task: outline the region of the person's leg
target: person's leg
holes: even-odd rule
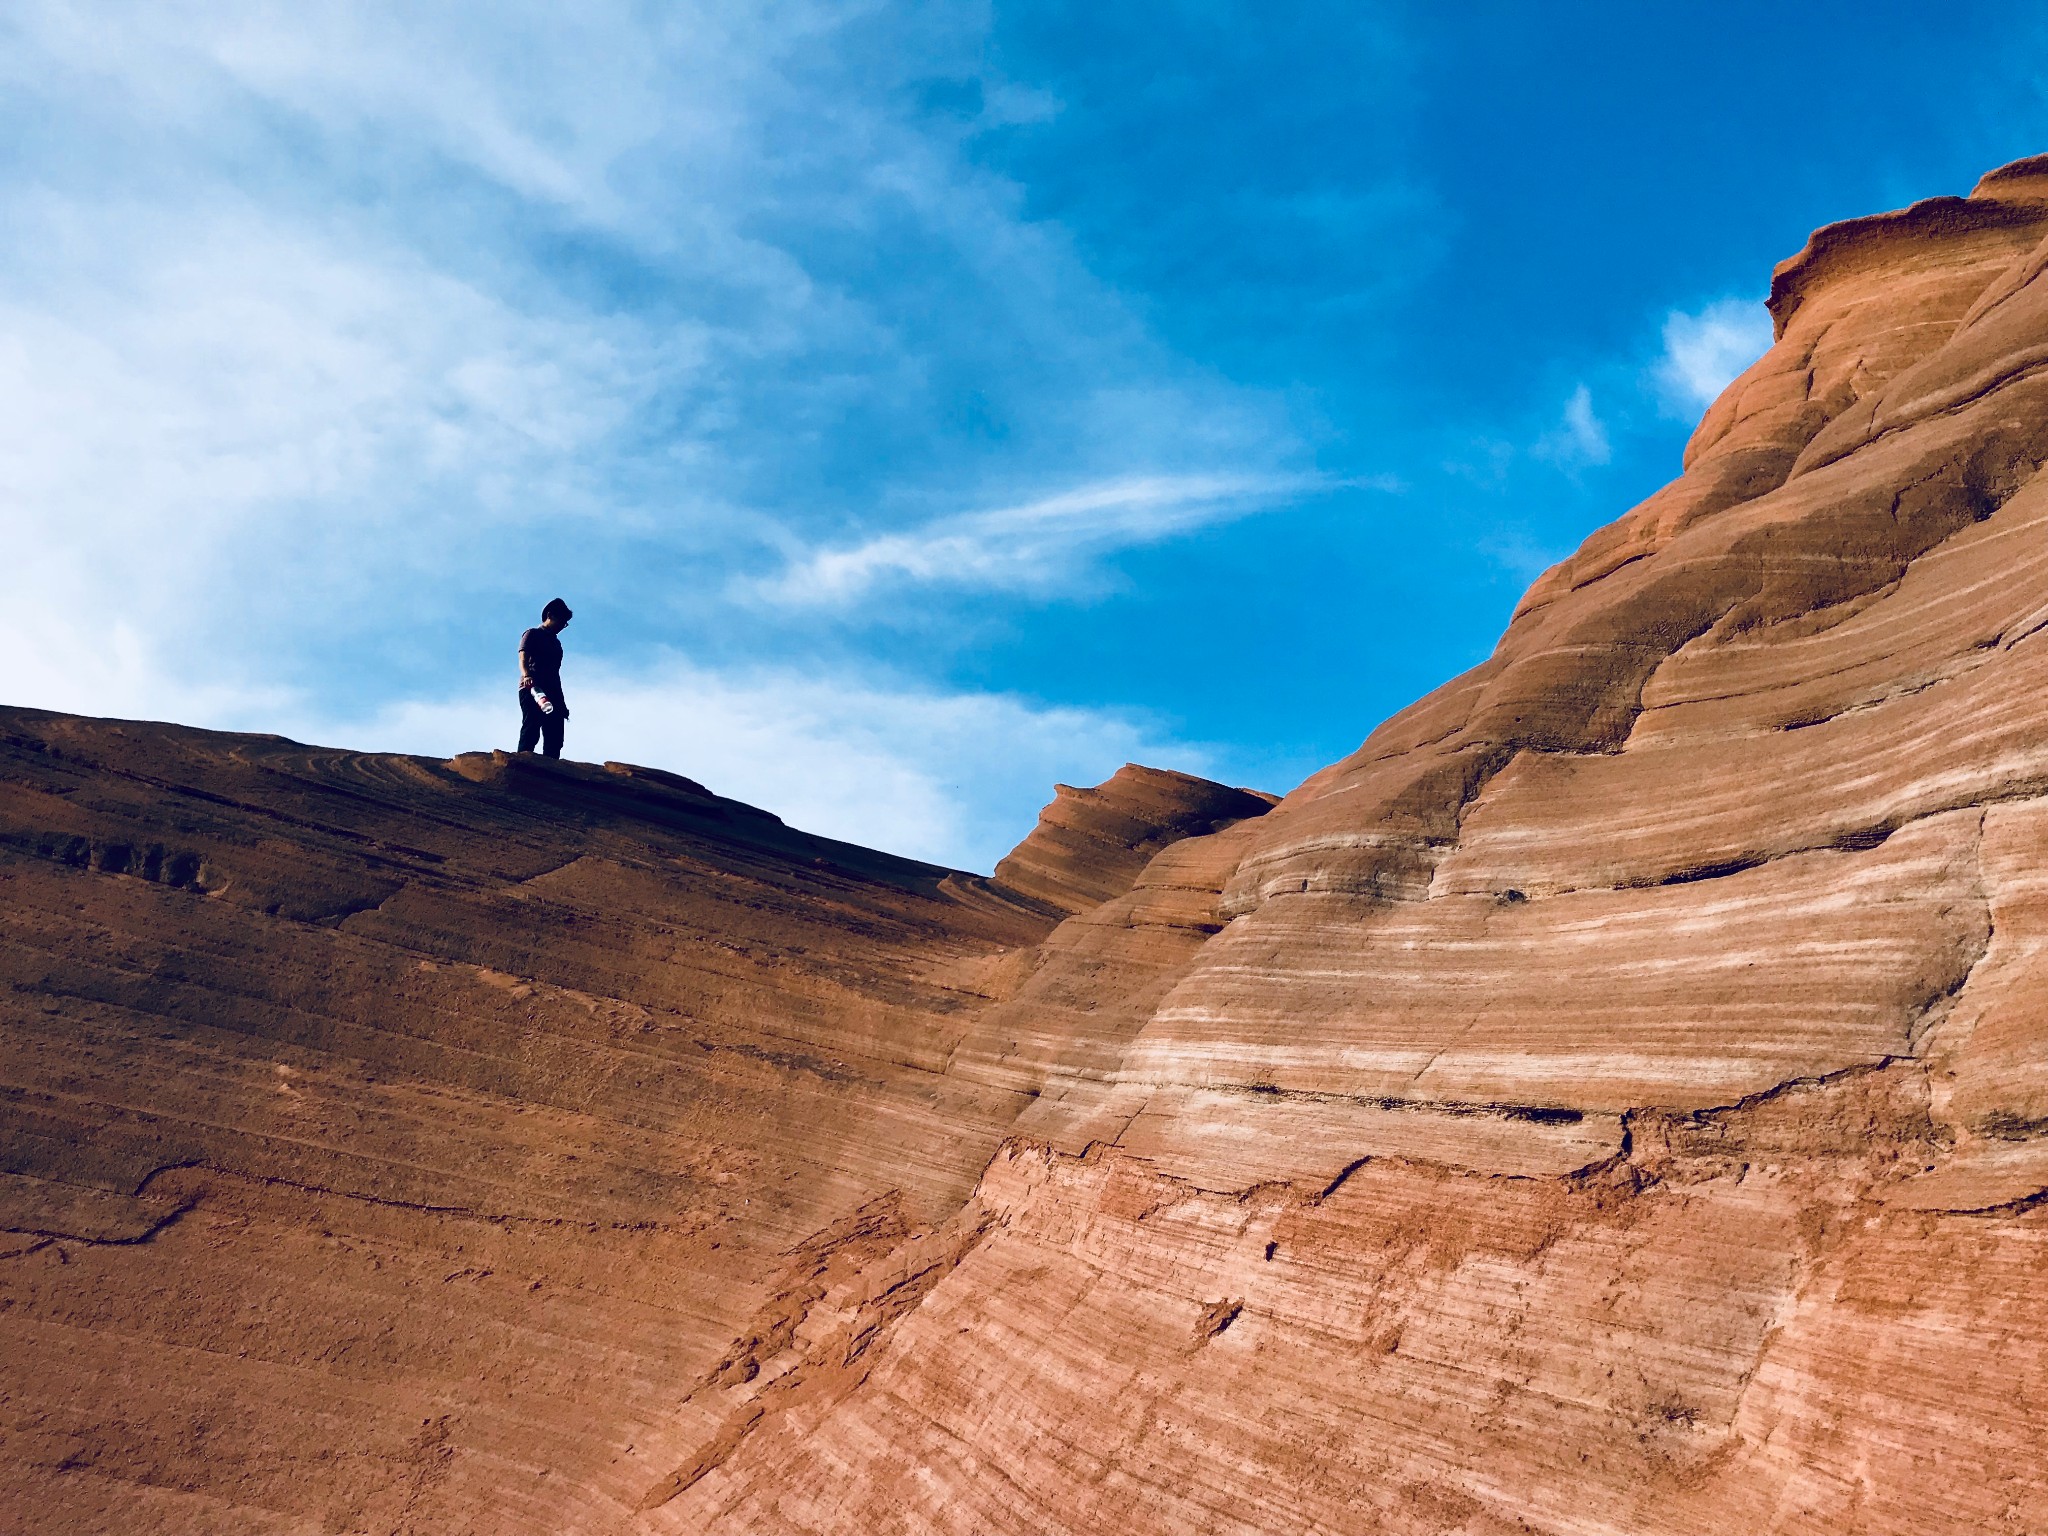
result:
[[[530,753],[541,737],[546,716],[539,709],[525,689],[521,689],[518,694],[522,716],[517,749],[521,753]]]
[[[561,756],[566,722],[558,711],[542,717],[541,732],[543,756],[557,759]]]

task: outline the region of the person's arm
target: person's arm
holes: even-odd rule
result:
[[[547,669],[547,686],[551,708],[560,712],[562,718],[566,721],[570,714],[562,684],[561,669],[564,657],[559,634],[551,634],[552,665]]]
[[[520,687],[531,694],[538,707],[545,713],[552,714],[556,707],[556,701],[551,699],[536,680],[534,667],[528,649],[528,638],[533,632],[529,631],[522,634],[519,652],[520,674]]]

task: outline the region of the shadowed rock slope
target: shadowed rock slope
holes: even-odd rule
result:
[[[446,762],[309,749],[286,741],[0,709],[0,1439],[0,1529],[13,1530],[549,1531],[622,1529],[650,1487],[719,1426],[687,1394],[729,1354],[794,1253],[864,1251],[959,1209],[1029,1094],[948,1075],[945,1066],[1005,961],[1048,935],[1058,913],[993,882],[809,836],[670,774],[481,754]],[[1169,823],[1224,790],[1178,776],[1147,808]]]
[[[1971,194],[1822,230],[1774,276],[1775,346],[1706,413],[1677,479],[1535,584],[1491,660],[1416,705],[1280,802],[1145,771],[1062,797],[991,882],[818,842],[669,777],[472,757],[439,764],[17,713],[8,715],[0,915],[7,926],[6,1253],[0,1267],[8,1510],[27,1529],[124,1518],[163,1529],[999,1533],[1914,1533],[2048,1529],[2048,478],[2048,159],[1995,171]]]

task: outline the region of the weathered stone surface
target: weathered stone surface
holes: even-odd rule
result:
[[[1051,920],[1002,900],[956,898],[947,872],[812,838],[674,778],[484,757],[447,765],[10,711],[5,718],[0,891],[7,1051],[0,1069],[6,1360],[6,1525],[47,1506],[52,1529],[118,1529],[158,1523],[350,1530],[456,1527],[566,1529],[631,1511],[673,1437],[682,1383],[723,1350],[786,1247],[885,1191],[928,1218],[959,1204],[1016,1109],[1014,1096],[937,1076],[974,996],[923,978],[938,963],[1032,943]]]
[[[810,1235],[874,1206],[901,1230],[955,1211],[1030,1094],[944,1071],[971,1021],[1056,922],[1056,912],[990,881],[811,837],[672,774],[482,754],[440,763],[14,710],[0,712],[0,1029],[0,1379],[8,1456],[0,1473],[0,1525],[53,1529],[603,1529],[627,1522],[668,1459],[716,1427],[684,1401]],[[1068,877],[1114,890],[1171,831],[1271,802],[1187,776],[1127,768],[1103,793],[1116,815],[1095,871],[1071,862]]]
[[[1188,836],[1208,834],[1267,811],[1276,798],[1256,791],[1228,788],[1185,774],[1128,764],[1100,786],[1079,789],[1061,784],[1030,836],[999,863],[993,878],[1004,887],[1043,902],[1066,916],[1087,912],[1128,891],[1155,853]]]
[[[2026,1530],[2048,1526],[2048,1478],[2036,1467],[2048,1418],[2048,1226],[2041,914],[2048,692],[2041,687],[2048,402],[2035,371],[2048,209],[2029,166],[1987,178],[1978,194],[1824,232],[1778,275],[1779,343],[1706,415],[1678,480],[1536,584],[1492,660],[1384,726],[1360,750],[1231,835],[1208,937],[1159,996],[1066,1039],[1127,1037],[1121,1061],[1050,1070],[1045,1092],[975,1196],[989,1233],[890,1338],[861,1390],[825,1412],[761,1420],[752,1443],[682,1495],[682,1529],[1012,1531],[1706,1532]],[[1063,1061],[1012,1024],[1008,1061]],[[1020,992],[984,1016],[1014,1019],[1030,1000]]]
[[[1823,230],[1773,280],[1777,344],[1706,413],[1677,479],[1535,584],[1491,660],[1417,704],[1281,801],[1146,769],[1060,796],[992,881],[823,842],[672,776],[475,756],[441,764],[14,711],[0,717],[0,1030],[0,1505],[10,1529],[1023,1533],[1318,1532],[1428,1536],[2048,1531],[2048,493],[2048,156],[1991,173],[1972,194]]]

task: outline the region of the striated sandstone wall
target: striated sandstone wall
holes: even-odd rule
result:
[[[1029,1095],[944,1073],[988,982],[1053,928],[1057,912],[992,882],[812,837],[673,775],[482,755],[447,763],[322,751],[283,741],[0,710],[0,1506],[5,1531],[555,1531],[624,1529],[644,1493],[719,1422],[684,1399],[762,1304],[791,1252],[853,1210],[884,1234],[943,1219],[960,1205]],[[1118,825],[1140,843],[1222,789],[1176,775]]]
[[[659,1490],[658,1528],[703,1531],[1631,1533],[2048,1531],[2048,632],[2048,161],[1992,174],[1974,194],[1825,230],[1775,275],[1776,345],[1707,412],[1676,480],[1535,585],[1491,660],[1396,718],[1255,822],[1167,849],[1115,907],[1175,911],[1175,927],[1069,920],[1038,950],[1040,995],[1078,977],[1112,1015],[1074,1028],[1023,990],[990,1008],[964,1048],[980,1081],[1045,1084],[946,1241],[972,1244],[863,1358],[860,1388],[767,1410],[719,1461]],[[1168,974],[1118,994],[1087,972],[1165,954]],[[839,1345],[789,1352],[808,1372]]]
[[[1823,230],[1773,278],[1777,344],[1706,413],[1677,479],[1536,583],[1490,661],[1417,704],[1281,802],[1144,769],[1060,798],[991,882],[823,842],[668,776],[466,757],[447,765],[9,712],[0,785],[0,920],[7,928],[0,1198],[0,1504],[21,1529],[1082,1533],[1323,1531],[1437,1536],[2048,1531],[2048,477],[2048,158],[1996,171],[1972,194]]]

